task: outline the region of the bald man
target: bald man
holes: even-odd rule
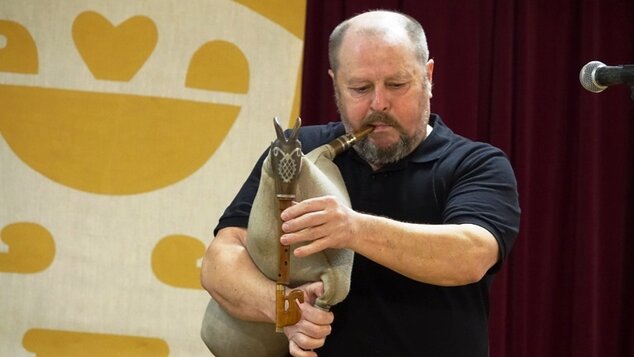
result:
[[[489,288],[493,277],[511,250],[519,229],[520,212],[515,178],[510,164],[504,153],[488,144],[474,142],[454,134],[430,108],[434,62],[430,59],[425,34],[420,24],[410,16],[388,11],[370,11],[346,20],[335,28],[329,39],[330,76],[342,122],[302,128],[299,137],[306,152],[342,134],[368,126],[375,127],[371,135],[334,160],[344,179],[352,204],[350,209],[331,197],[318,197],[299,202],[281,213],[283,234],[279,241],[286,245],[305,243],[292,252],[297,258],[305,257],[328,248],[347,248],[355,252],[350,293],[346,299],[328,312],[313,307],[312,302],[324,291],[321,281],[299,286],[305,295],[300,322],[283,330],[289,341],[289,354],[297,356],[488,356]],[[260,159],[250,178],[220,219],[212,241],[204,258],[201,276],[203,285],[227,313],[241,319],[274,323],[275,319],[275,282],[268,279],[257,269],[246,250],[248,211],[240,208],[253,202],[260,170]]]

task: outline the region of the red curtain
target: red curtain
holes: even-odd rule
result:
[[[382,8],[402,11],[418,19],[426,30],[431,56],[435,61],[432,107],[456,133],[476,140],[489,142],[503,149],[511,159],[518,181],[522,211],[521,233],[508,261],[493,284],[490,328],[491,336],[491,356],[634,356],[634,150],[634,105],[628,86],[614,86],[599,94],[588,93],[579,85],[578,74],[582,66],[593,59],[612,65],[634,63],[634,1],[528,0],[414,0],[408,1],[308,0],[301,116],[307,125],[337,120],[330,79],[327,75],[327,38],[334,26],[342,20],[365,10]]]

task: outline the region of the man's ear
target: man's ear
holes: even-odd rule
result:
[[[429,82],[434,82],[432,81],[433,75],[434,63],[433,59],[431,59],[427,62],[426,67],[427,71],[427,75]]]
[[[334,84],[335,79],[335,75],[333,71],[331,70],[333,69],[329,69],[328,72],[328,74],[331,78]]]
[[[426,67],[426,74],[427,76],[425,84],[426,90],[429,92],[427,93],[430,99],[433,97],[432,91],[433,81],[432,82],[433,76],[434,63],[433,59],[430,59],[427,63],[425,67]]]

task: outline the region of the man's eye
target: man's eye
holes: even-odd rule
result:
[[[360,87],[353,87],[349,88],[352,89],[350,90],[356,93],[366,93],[369,89],[371,87],[367,86],[364,86]]]
[[[390,88],[396,89],[401,88],[407,84],[405,83],[389,83],[387,86]]]

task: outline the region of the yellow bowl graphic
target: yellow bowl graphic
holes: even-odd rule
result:
[[[235,106],[205,103],[176,99],[105,93],[97,93],[35,87],[0,85],[0,108],[4,108],[0,120],[0,132],[13,151],[32,168],[55,181],[80,190],[102,194],[132,194],[150,191],[175,183],[191,174],[205,163],[218,147],[238,115],[240,108]]]
[[[240,106],[206,103],[177,98],[96,92],[90,90],[90,83],[86,83],[86,90],[72,90],[48,87],[0,84],[0,132],[17,156],[33,169],[61,184],[92,193],[120,195],[141,193],[158,189],[180,181],[202,166],[214,154],[239,114]],[[78,15],[73,23],[72,34],[77,50],[96,80],[129,82],[152,54],[159,36],[153,20],[144,16],[133,16],[116,26],[99,13],[87,11]],[[184,85],[192,89],[247,94],[249,86],[249,64],[241,50],[230,42],[215,40],[201,45],[191,58]],[[5,36],[7,44],[0,51],[0,57],[3,61],[0,71],[19,73],[39,73],[37,46],[27,29],[17,22],[0,20],[0,36]],[[144,78],[144,82],[151,85],[152,78]]]

